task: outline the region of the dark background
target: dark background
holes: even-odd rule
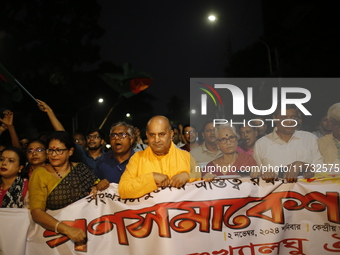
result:
[[[135,70],[147,73],[154,78],[150,88],[130,98],[126,98],[114,108],[103,128],[106,135],[112,122],[124,120],[143,129],[148,119],[155,114],[167,115],[174,124],[185,124],[190,121],[189,92],[191,77],[339,77],[339,49],[338,22],[335,1],[273,1],[269,0],[211,1],[200,0],[196,1],[119,1],[103,0],[93,1],[49,0],[3,0],[0,12],[0,61],[34,96],[50,105],[67,130],[73,131],[72,123],[77,119],[80,131],[85,132],[91,127],[98,127],[120,95],[100,78],[98,74],[121,72],[123,63],[130,63]],[[14,110],[15,126],[19,134],[34,136],[43,131],[52,129],[45,113],[40,111],[33,100],[24,91],[22,100],[18,102],[13,101],[13,95],[0,86],[0,107]],[[315,117],[323,114],[331,103],[337,102],[338,87],[320,87],[313,89],[312,97],[320,98]],[[214,12],[219,19],[214,23],[208,23],[207,15]],[[96,103],[100,96],[105,100],[103,104]],[[269,66],[268,53],[272,59]],[[131,117],[124,116],[129,112]]]

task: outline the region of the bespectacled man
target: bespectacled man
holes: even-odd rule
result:
[[[107,179],[111,183],[119,183],[121,175],[122,175],[125,169],[127,164],[134,153],[132,147],[134,140],[134,136],[135,128],[131,125],[124,122],[119,122],[112,125],[110,129],[109,140],[110,138],[111,151],[106,153],[98,162],[94,172],[99,178]]]

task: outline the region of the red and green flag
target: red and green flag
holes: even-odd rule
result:
[[[131,65],[126,63],[122,67],[124,72],[118,73],[105,73],[99,75],[104,81],[121,95],[128,98],[146,89],[150,86],[152,82],[152,78],[147,74],[143,72],[136,71],[132,69]]]

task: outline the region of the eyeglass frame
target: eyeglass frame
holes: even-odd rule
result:
[[[49,155],[53,155],[54,151],[56,155],[63,155],[64,151],[68,150],[70,150],[66,148],[64,149],[56,148],[58,149],[48,149],[50,148],[46,149],[46,153]]]
[[[119,132],[121,133],[110,133],[109,138],[110,136],[110,140],[120,139],[121,140],[125,139],[127,136],[131,136],[130,137],[132,136],[128,133],[124,132]]]
[[[36,147],[38,148],[34,148],[26,149],[26,153],[29,154],[33,154],[34,152],[39,153],[44,153],[42,152],[46,151],[46,149],[42,147]]]
[[[192,130],[188,131],[184,131],[184,134],[193,134],[197,132],[198,131]]]
[[[97,140],[101,139],[103,138],[99,135],[87,135],[86,138],[88,140],[92,139]]]
[[[226,144],[228,140],[230,143],[233,143],[237,141],[238,140],[237,136],[231,136],[228,138],[224,137],[220,139],[215,139],[222,144]],[[233,140],[235,141],[232,141]]]
[[[340,127],[340,122],[335,120],[336,119],[331,118],[330,120],[332,125],[333,126],[331,127],[338,128]]]

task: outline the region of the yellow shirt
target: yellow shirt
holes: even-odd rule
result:
[[[47,198],[54,189],[59,185],[61,181],[67,177],[70,171],[65,174],[62,179],[49,172],[45,167],[39,167],[34,170],[31,177],[30,176],[29,187],[30,196],[29,198],[30,210],[32,211],[38,208],[44,210],[46,209]],[[87,171],[93,174],[91,170],[86,166],[84,164],[72,163],[75,170],[78,166],[83,171]],[[99,184],[97,183],[101,181],[93,175],[96,180],[93,185]],[[86,176],[87,173],[82,172],[82,176]],[[82,169],[83,166],[86,169]]]
[[[122,176],[121,177],[118,187],[120,197],[124,199],[129,198],[137,198],[155,190],[158,188],[153,177],[153,172],[159,173],[167,175],[170,179],[175,175],[183,172],[194,173],[196,164],[195,160],[191,157],[189,152],[179,149],[172,143],[171,144],[168,154],[160,156],[155,155],[149,146],[145,150],[136,152],[130,159]],[[199,178],[190,178],[190,182],[200,180],[200,175]]]
[[[30,195],[29,199],[30,209],[32,211],[35,209],[39,208],[40,209],[45,210],[46,206],[47,197],[52,191],[59,183],[61,180],[60,178],[55,176],[46,170],[46,168],[42,167],[38,167],[38,168],[34,170],[31,177],[30,176],[29,187],[29,191]]]

